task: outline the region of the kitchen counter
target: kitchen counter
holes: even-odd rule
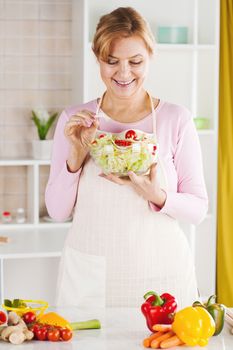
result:
[[[145,348],[142,345],[142,340],[151,333],[147,330],[144,316],[141,313],[140,309],[116,308],[88,310],[73,308],[56,309],[62,316],[71,321],[83,321],[94,318],[98,318],[101,322],[102,328],[97,330],[89,330],[75,331],[73,339],[68,342],[56,342],[56,343],[45,341],[37,341],[25,342],[21,345],[16,346],[1,341],[0,346],[1,350],[20,350],[24,349],[29,350],[45,350],[49,349],[53,350],[92,350],[141,350]],[[211,338],[207,347],[202,348],[198,347],[189,347],[185,346],[172,348],[173,349],[191,349],[226,350],[233,350],[233,335],[230,334],[230,328],[226,323],[223,331],[220,335]]]

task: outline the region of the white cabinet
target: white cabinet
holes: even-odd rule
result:
[[[9,239],[9,243],[0,245],[0,303],[4,296],[11,299],[20,297],[27,299],[39,299],[43,298],[53,303],[55,292],[55,287],[58,265],[66,233],[71,223],[59,223],[47,222],[43,220],[43,216],[46,216],[44,201],[44,195],[45,183],[47,182],[50,160],[14,159],[0,159],[0,172],[17,172],[17,178],[23,177],[25,182],[26,192],[25,208],[26,216],[26,222],[22,224],[17,224],[13,215],[13,223],[4,224],[0,222],[0,236],[7,236]],[[6,187],[2,189],[6,197],[10,189]]]
[[[194,255],[200,294],[206,296],[215,293],[216,237],[216,204],[217,170],[218,102],[219,10],[219,0],[127,0],[110,0],[106,2],[100,2],[93,0],[73,0],[73,103],[81,103],[95,98],[103,93],[104,87],[99,76],[98,65],[91,48],[91,43],[97,22],[100,16],[120,6],[131,6],[140,12],[149,22],[156,38],[158,26],[188,26],[188,42],[184,44],[157,44],[155,56],[151,64],[150,75],[147,82],[147,88],[153,95],[167,101],[184,105],[191,110],[194,118],[209,118],[209,128],[198,131],[203,153],[204,170],[209,199],[209,211],[206,219],[197,227],[181,223],[190,242]]]

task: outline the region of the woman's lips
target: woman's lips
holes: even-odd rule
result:
[[[126,81],[122,81],[114,79],[112,80],[118,85],[116,86],[124,87],[122,88],[127,87],[135,81],[135,79],[133,79]]]

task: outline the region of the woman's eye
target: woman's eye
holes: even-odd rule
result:
[[[138,62],[132,61],[129,63],[133,65],[138,65],[142,63],[142,61],[136,61]]]
[[[129,61],[129,64],[132,65],[139,65],[143,62],[141,61]],[[117,65],[118,63],[118,61],[109,60],[106,62],[110,65]]]
[[[107,63],[110,65],[114,65],[118,63],[117,61],[108,61]]]

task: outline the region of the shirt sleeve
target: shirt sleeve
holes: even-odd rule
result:
[[[158,208],[155,204],[150,202],[149,204],[152,210],[166,214],[178,220],[188,222],[195,225],[199,224],[205,218],[208,208],[208,198],[204,179],[203,170],[201,148],[197,132],[192,119],[190,117],[182,129],[177,142],[177,145],[174,156],[174,163],[178,177],[177,188],[176,192],[167,191],[167,198],[165,204],[162,209]]]
[[[79,178],[80,177],[81,169],[79,169],[76,173],[72,173],[68,171],[66,162],[68,157],[69,151],[69,142],[65,136],[64,131],[65,125],[68,120],[67,112],[63,111],[58,121],[54,135],[53,146],[49,179],[46,187],[45,194],[45,203],[49,214],[54,220],[59,221],[63,221],[68,218],[71,214],[75,204],[77,194]]]

